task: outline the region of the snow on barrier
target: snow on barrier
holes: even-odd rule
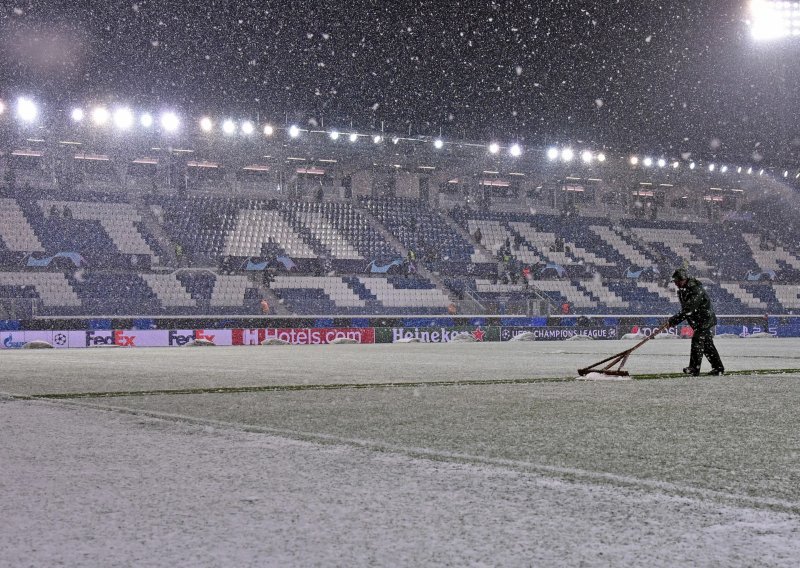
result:
[[[584,376],[579,376],[574,379],[577,381],[627,381],[634,380],[629,376],[609,375],[599,372],[591,372]]]
[[[658,334],[653,338],[656,340],[674,340],[681,339],[680,335],[675,334],[671,334],[666,332],[663,332]]]
[[[536,341],[536,336],[533,332],[526,331],[513,336],[510,341],[522,342],[531,341]]]
[[[582,335],[578,334],[566,339],[565,341],[594,341],[594,338],[590,336],[586,335]]]
[[[422,343],[421,339],[417,337],[404,337],[397,340],[393,342],[395,343]]]
[[[214,342],[208,339],[202,338],[198,338],[192,341],[191,341],[186,344],[187,347],[200,347],[217,346]]]
[[[338,337],[328,342],[331,344],[359,344],[360,342],[356,339],[348,337]]]
[[[763,339],[771,339],[775,337],[775,336],[770,333],[762,332],[758,332],[760,333],[754,333],[747,336],[748,338]]]
[[[271,337],[273,338],[268,338],[263,341],[259,344],[265,346],[280,345],[291,345],[288,341],[278,338]]]
[[[22,349],[52,349],[55,347],[51,343],[41,340],[35,340],[25,343],[22,347]]]
[[[645,334],[639,333],[628,333],[623,335],[622,335],[621,339],[626,340],[639,340],[644,339],[647,337]]]
[[[477,339],[471,334],[467,332],[461,332],[451,336],[450,341],[451,343],[458,342],[472,343],[477,342]]]

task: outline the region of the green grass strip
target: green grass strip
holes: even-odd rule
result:
[[[29,395],[23,398],[58,399],[101,398],[170,395],[215,394],[225,394],[271,392],[314,391],[353,389],[433,387],[489,385],[517,385],[542,383],[573,382],[575,377],[551,377],[545,378],[455,380],[367,383],[353,383],[269,385],[230,387],[209,387],[174,389],[162,389],[130,391],[87,392],[65,393],[47,393]],[[762,369],[756,370],[726,372],[726,376],[793,374],[800,374],[800,369]],[[683,378],[688,376],[681,373],[662,373],[658,374],[644,374],[631,376],[636,380],[649,380]]]

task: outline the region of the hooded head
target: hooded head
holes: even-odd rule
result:
[[[675,283],[677,287],[681,288],[685,287],[687,282],[689,278],[687,271],[683,268],[679,268],[672,274],[672,279]]]

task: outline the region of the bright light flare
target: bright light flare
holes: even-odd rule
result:
[[[380,144],[383,140],[382,136],[378,135],[374,135],[376,136],[373,136],[373,140],[374,144]]]
[[[268,124],[266,126],[265,124],[263,131],[265,136],[272,136],[274,133],[274,128],[272,125]]]
[[[440,139],[436,139],[434,142],[434,147],[437,149],[442,149],[444,145],[444,142]]]
[[[340,136],[340,134],[338,131],[334,130],[329,133],[329,135],[330,139],[334,141],[338,140]]]
[[[246,121],[242,123],[241,128],[241,132],[245,135],[251,135],[254,131],[255,128],[252,122],[248,121]]]
[[[494,142],[489,145],[488,150],[490,154],[498,154],[500,150],[500,146],[498,143]]]
[[[166,112],[161,115],[160,122],[161,126],[165,132],[173,132],[177,131],[180,125],[180,121],[177,115],[173,112]]]
[[[83,121],[85,117],[84,109],[80,108],[74,108],[71,112],[71,117],[72,121],[78,123]]]
[[[236,129],[236,123],[232,120],[228,119],[223,122],[222,129],[223,133],[227,135],[231,135],[235,133]]]
[[[200,121],[200,127],[203,132],[210,132],[213,128],[213,124],[212,120],[208,117],[203,117]]]
[[[291,125],[288,131],[289,135],[291,138],[295,138],[299,137],[300,133],[300,128],[296,125]]]
[[[662,158],[660,158],[659,160],[658,158],[657,164],[659,168],[664,168],[666,165],[666,160]]]
[[[358,134],[354,132],[349,135],[349,140],[352,144],[353,143],[357,142],[358,138]]]
[[[548,160],[553,161],[554,161],[558,158],[560,153],[558,148],[554,147],[552,147],[547,150],[547,156]]]
[[[604,153],[599,153],[597,156],[597,158],[598,162],[602,163],[606,161],[606,157]]]
[[[147,128],[149,128],[153,126],[154,120],[152,115],[148,113],[146,113],[140,116],[140,123],[142,127]]]
[[[648,167],[652,166],[653,162],[652,158],[649,157],[645,157],[643,161],[643,165],[646,167]]]
[[[17,100],[16,109],[16,115],[22,122],[31,123],[37,119],[39,112],[37,105],[29,98],[22,97]]]
[[[92,110],[91,115],[91,119],[94,124],[98,126],[103,126],[108,123],[110,118],[110,114],[108,110],[104,107],[97,107]]]
[[[118,108],[113,115],[113,122],[116,128],[123,130],[128,130],[134,125],[134,113],[128,108]]]
[[[594,158],[593,154],[589,151],[587,150],[583,152],[582,151],[581,157],[582,161],[587,164],[592,162]]]
[[[2,115],[5,111],[6,107],[4,102],[2,101],[0,101],[0,115]]]
[[[800,2],[779,1],[773,0],[752,0],[750,8],[751,18],[748,22],[750,26],[753,39],[757,41],[767,41],[800,36]]]
[[[514,157],[520,157],[522,153],[522,149],[520,145],[518,144],[514,144],[510,147],[509,151],[510,155]]]
[[[639,158],[636,156],[631,156],[630,159],[630,164],[634,166],[638,165],[639,161]]]

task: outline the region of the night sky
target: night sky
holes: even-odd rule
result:
[[[133,2],[57,0],[38,2],[11,0],[0,8],[0,95],[8,99],[23,93],[67,109],[73,104],[125,102],[134,106],[173,107],[190,116],[268,117],[276,122],[324,119],[325,125],[365,129],[385,126],[387,131],[442,136],[449,138],[520,140],[529,145],[572,143],[632,152],[661,152],[673,156],[689,151],[699,158],[792,165],[800,163],[800,40],[755,44],[746,28],[747,2],[708,0],[650,2],[609,0],[596,2],[376,1],[354,0],[330,2],[171,0]]]

